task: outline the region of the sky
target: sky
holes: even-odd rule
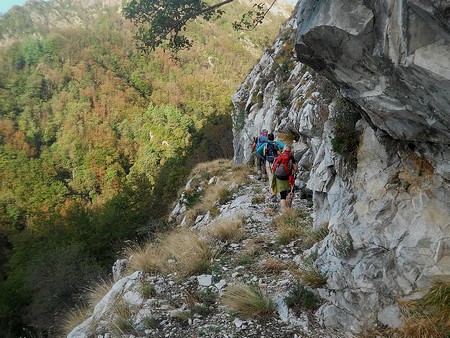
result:
[[[21,5],[25,4],[26,0],[0,0],[0,13],[6,13],[12,6],[17,5]]]

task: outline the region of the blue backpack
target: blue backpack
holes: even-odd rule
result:
[[[276,158],[278,157],[279,153],[279,147],[275,142],[271,141],[269,141],[266,146],[265,151],[265,158],[267,162],[273,163]]]
[[[258,147],[265,143],[268,142],[268,137],[266,135],[262,135],[257,138],[256,147],[256,149],[260,148]]]

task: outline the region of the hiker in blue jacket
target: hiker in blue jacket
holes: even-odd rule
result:
[[[274,161],[282,151],[285,146],[284,143],[278,141],[274,141],[274,136],[271,132],[268,136],[268,141],[260,145],[256,150],[259,157],[265,160],[265,164],[266,172],[268,176],[270,195],[271,193],[271,198],[275,197],[272,191],[272,182],[273,178],[272,165]]]
[[[256,159],[255,163],[257,170],[257,179],[261,181],[261,179],[265,181],[267,176],[266,172],[266,168],[264,158],[256,152],[255,161]],[[264,128],[260,133],[260,135],[254,139],[254,143],[252,145],[252,150],[257,150],[260,146],[268,141],[268,131]]]

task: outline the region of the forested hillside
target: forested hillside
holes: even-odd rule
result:
[[[93,16],[93,8],[78,11],[77,27],[49,27],[39,38],[25,37],[0,50],[0,337],[47,334],[55,336],[62,314],[80,302],[84,291],[81,287],[108,275],[111,264],[123,248],[126,241],[136,241],[151,234],[154,228],[164,226],[159,220],[175,197],[180,185],[194,164],[200,161],[232,156],[232,138],[230,110],[230,97],[264,48],[275,36],[284,17],[270,16],[269,21],[253,32],[234,32],[229,23],[246,9],[244,5],[234,4],[224,17],[209,22],[198,20],[187,29],[197,41],[192,50],[181,52],[177,61],[161,50],[145,56],[135,49],[133,38],[133,26],[122,19],[116,7],[104,8]],[[29,22],[24,21],[24,33],[29,32]],[[79,24],[86,19],[90,24]]]

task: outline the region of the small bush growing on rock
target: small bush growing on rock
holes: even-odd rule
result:
[[[202,289],[197,291],[196,296],[200,302],[208,304],[213,304],[216,302],[216,298],[217,298],[216,294],[212,292],[212,290],[208,288],[209,289]]]
[[[254,205],[261,204],[265,202],[265,198],[264,195],[260,194],[256,194],[258,195],[253,196],[251,203]]]
[[[273,301],[264,294],[258,287],[241,284],[237,284],[229,287],[225,293],[222,300],[225,305],[228,306],[229,310],[242,316],[245,318],[266,318],[272,315],[275,309],[275,305]]]
[[[291,96],[291,93],[294,87],[292,84],[284,87],[281,91],[278,97],[278,100],[282,106],[286,108],[290,106],[291,102],[291,100],[289,100]]]
[[[160,321],[157,318],[153,317],[144,317],[141,322],[144,328],[149,329],[154,329],[158,328],[159,324]]]
[[[314,243],[316,243],[322,240],[328,235],[329,231],[328,227],[328,223],[325,223],[319,228],[310,232],[308,235],[312,243],[311,247]]]
[[[337,238],[336,242],[334,245],[335,248],[339,257],[345,258],[350,256],[353,251],[353,243],[352,239],[348,233],[347,235],[343,236]]]
[[[290,291],[288,295],[284,299],[287,306],[293,310],[297,314],[301,313],[301,310],[307,309],[308,310],[316,310],[319,305],[319,298],[311,291],[306,288],[300,284],[296,284]]]
[[[193,189],[189,190],[186,190],[183,195],[185,200],[185,203],[187,208],[191,208],[193,206],[198,203],[203,193],[204,192],[200,189]]]
[[[223,205],[227,203],[231,199],[232,195],[233,194],[231,190],[230,191],[227,187],[223,187],[219,190],[218,195],[218,203],[221,205]]]
[[[333,150],[345,158],[350,168],[356,168],[356,155],[359,142],[359,136],[355,128],[356,123],[361,117],[360,108],[355,104],[344,98],[339,98],[336,104],[337,115],[335,119],[335,125],[334,136],[331,142]]]
[[[153,285],[149,283],[144,283],[141,285],[140,292],[141,296],[146,299],[153,297],[156,295],[156,291]]]
[[[305,285],[314,288],[318,288],[322,287],[326,284],[327,280],[313,264],[312,260],[305,260],[302,265],[297,268],[294,272],[303,283]]]

